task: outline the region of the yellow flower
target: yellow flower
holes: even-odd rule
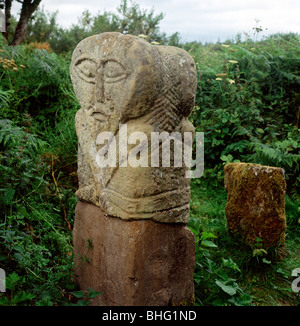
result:
[[[216,79],[216,80],[221,81],[223,79],[219,77],[217,78]]]
[[[220,45],[227,48],[231,46],[230,45],[224,44]]]
[[[2,49],[0,49],[0,52],[4,52],[4,50]]]
[[[228,62],[236,64],[239,62],[235,60],[228,60]]]
[[[25,66],[21,64],[20,66],[21,68],[25,68]]]
[[[235,82],[235,81],[230,79],[229,82],[230,84],[234,84]]]
[[[138,37],[145,38],[147,38],[147,36],[143,34],[139,34],[141,35],[138,35]]]
[[[228,75],[225,73],[220,73],[215,75],[218,77],[225,77]]]
[[[155,42],[157,41],[152,41],[151,44],[154,45],[159,45],[161,43]]]
[[[13,68],[14,71],[18,71],[18,68],[16,67]]]

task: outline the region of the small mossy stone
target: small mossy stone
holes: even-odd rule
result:
[[[244,242],[251,245],[256,244],[257,239],[261,239],[260,245],[265,249],[284,246],[286,225],[285,202],[286,183],[284,176],[284,169],[277,167],[272,167],[249,163],[229,163],[224,166],[225,180],[224,178],[225,186],[228,196],[225,210],[229,231],[234,234],[241,235]]]

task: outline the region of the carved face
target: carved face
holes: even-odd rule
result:
[[[114,125],[125,122],[130,119],[143,115],[152,106],[157,87],[158,73],[155,69],[153,50],[152,46],[146,42],[135,37],[123,35],[119,33],[104,33],[97,36],[92,36],[80,42],[74,51],[71,66],[71,76],[75,92],[82,108],[90,118],[92,118],[101,125],[101,129],[112,129],[112,120]]]

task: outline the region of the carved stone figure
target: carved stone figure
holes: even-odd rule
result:
[[[89,37],[80,42],[74,50],[70,69],[73,86],[81,107],[76,116],[76,131],[79,139],[78,156],[78,166],[79,188],[76,194],[79,199],[99,206],[107,214],[125,219],[151,219],[162,222],[187,222],[189,214],[190,180],[184,176],[188,168],[183,164],[177,167],[172,158],[175,150],[171,145],[171,156],[170,167],[158,166],[151,166],[151,133],[165,131],[170,134],[174,132],[183,136],[185,132],[193,132],[194,128],[187,118],[194,105],[197,75],[194,62],[191,56],[184,50],[168,46],[152,45],[137,37],[111,32]],[[137,153],[137,157],[143,153],[142,148],[149,150],[141,166],[134,167],[128,163],[128,156],[121,153],[127,146],[127,153],[138,145],[127,142],[119,126],[126,126],[127,135],[140,132],[147,136],[140,144],[141,151]],[[100,167],[97,158],[97,153],[107,150],[112,141],[116,141],[115,151],[118,154],[114,166]],[[114,139],[105,144],[99,143],[96,138],[102,133],[109,133]]]

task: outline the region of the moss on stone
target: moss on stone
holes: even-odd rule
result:
[[[264,248],[280,246],[284,245],[286,224],[285,207],[285,196],[286,186],[283,169],[277,167],[263,166],[258,164],[246,163],[230,163],[224,166],[225,178],[225,188],[228,194],[227,203],[225,209],[229,231],[235,234],[240,234],[245,242],[249,244],[255,244],[258,238],[262,240],[262,244]]]

